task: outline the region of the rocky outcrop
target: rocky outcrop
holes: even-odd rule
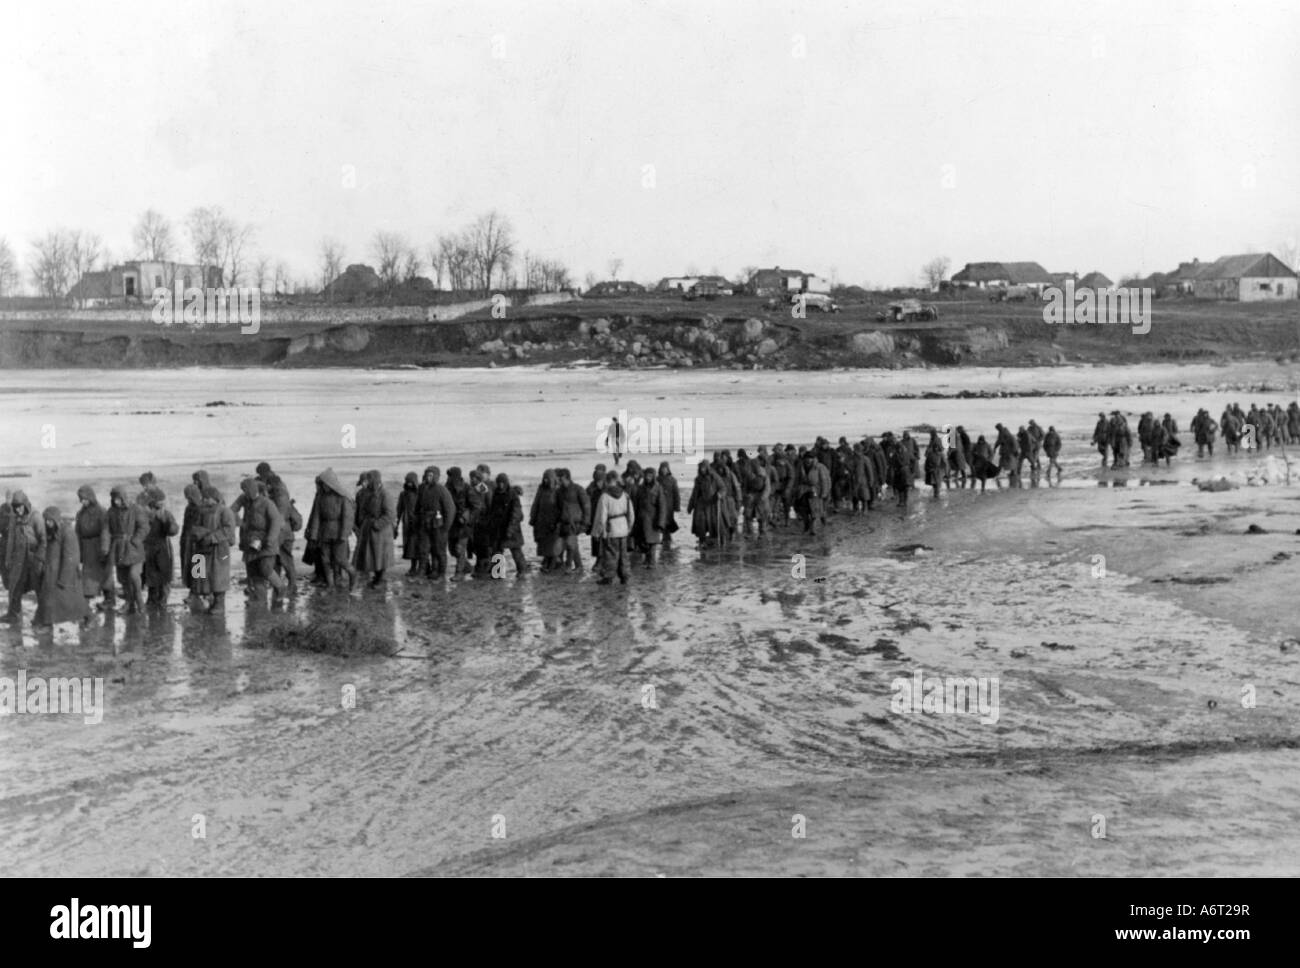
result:
[[[595,362],[618,367],[818,369],[837,367],[907,367],[977,365],[1054,365],[1089,359],[1089,352],[1117,362],[1125,351],[1148,353],[1165,330],[1137,342],[1126,333],[1053,329],[1019,320],[996,320],[977,325],[905,326],[865,324],[846,333],[837,320],[800,325],[778,317],[699,315],[692,312],[584,317],[557,308],[546,315],[499,318],[483,316],[439,322],[416,318],[350,316],[334,326],[293,319],[283,307],[255,333],[242,334],[239,327],[160,326],[137,320],[88,321],[81,316],[0,319],[0,367],[111,367],[134,368],[196,366],[474,366]],[[1294,327],[1283,320],[1237,327],[1230,334],[1242,349],[1293,345]],[[1166,341],[1207,338],[1192,325],[1176,330],[1169,326]],[[1213,330],[1219,346],[1228,338]],[[1156,346],[1155,357],[1170,354]]]

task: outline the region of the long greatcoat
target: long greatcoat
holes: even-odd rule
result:
[[[997,455],[999,469],[1005,471],[1014,471],[1017,465],[1017,461],[1020,455],[1019,447],[1014,436],[1004,427],[1000,432],[994,445]]]
[[[924,460],[925,478],[925,485],[932,487],[942,485],[947,464],[946,456],[940,443],[936,441],[927,447]]]
[[[522,528],[523,519],[522,504],[522,488],[511,486],[505,475],[498,475],[498,486],[491,494],[488,512],[494,551],[522,549],[524,542]],[[503,488],[502,479],[506,480]]]
[[[999,465],[994,461],[992,448],[984,438],[980,437],[973,447],[971,466],[973,476],[979,480],[995,479],[1000,475]]]
[[[377,572],[391,567],[395,561],[394,532],[396,513],[394,503],[388,491],[384,487],[378,471],[369,471],[366,486],[357,494],[355,531],[357,535],[357,545],[354,558],[354,565],[360,572]]]
[[[143,572],[145,586],[169,586],[173,577],[175,569],[174,553],[170,538],[178,533],[179,527],[174,517],[168,509],[159,505],[148,508],[149,524],[144,544],[145,556]]]
[[[306,524],[305,540],[312,543],[347,541],[355,529],[355,502],[340,483],[336,474],[330,467],[316,477],[317,486],[325,488],[325,493],[317,492]]]
[[[559,518],[560,535],[561,539],[577,536],[585,532],[591,517],[590,503],[587,492],[583,487],[573,482],[560,486],[556,498],[556,505]]]
[[[561,549],[558,544],[560,519],[558,480],[552,471],[545,475],[534,497],[530,511],[529,520],[538,554],[545,558],[553,557],[559,554]]]
[[[398,497],[395,512],[395,531],[399,524],[402,535],[402,556],[404,560],[414,560],[418,553],[418,535],[420,531],[417,507],[419,493],[419,481],[415,472],[408,472],[405,477],[403,488]]]
[[[202,553],[194,541],[193,530],[200,518],[202,509],[202,494],[198,484],[188,484],[183,491],[186,501],[180,529],[179,552],[180,571],[184,587],[192,590],[194,582],[193,574],[194,556]]]
[[[5,544],[4,567],[5,586],[12,592],[16,589],[21,593],[39,590],[40,574],[44,566],[45,548],[45,528],[40,518],[33,513],[30,502],[22,490],[12,494],[11,505],[19,505],[11,512]]]
[[[108,563],[110,567],[127,567],[143,563],[145,556],[144,541],[149,529],[149,515],[144,507],[130,500],[124,487],[114,487],[111,492],[112,496],[124,502],[124,506],[109,506],[106,517],[110,534]]]
[[[663,493],[667,512],[667,520],[664,530],[665,534],[670,536],[680,529],[675,519],[676,513],[682,511],[680,488],[674,475],[670,472],[660,469],[657,479],[658,485]]]
[[[477,561],[481,561],[485,567],[487,559],[492,553],[494,537],[491,509],[493,493],[482,481],[470,483],[465,496],[466,503],[465,518],[471,522],[469,535],[470,549]]]
[[[900,495],[912,489],[915,480],[911,464],[909,449],[897,443],[890,454],[887,481],[890,487],[895,493]]]
[[[432,531],[438,530],[447,538],[455,519],[457,508],[452,494],[441,481],[421,483],[418,488],[415,511],[416,533],[416,556],[423,558],[433,553]],[[431,467],[425,470],[426,480],[430,475]]]
[[[692,516],[692,533],[701,540],[719,535],[721,526],[720,515],[723,481],[709,465],[705,464],[701,468],[694,482],[687,509]]]
[[[89,614],[89,607],[81,589],[79,576],[80,556],[79,543],[72,522],[62,520],[56,508],[48,508],[44,514],[45,521],[54,523],[53,534],[47,535],[44,570],[38,595],[38,604],[34,622],[39,625],[82,620]]]
[[[246,565],[254,561],[277,556],[284,520],[278,508],[271,498],[260,492],[258,482],[248,477],[241,484],[241,493],[244,500],[239,532],[239,548],[243,551]]]
[[[234,513],[222,500],[220,492],[210,486],[206,492],[192,533],[193,547],[205,557],[200,576],[194,576],[194,562],[187,562],[184,566],[192,581],[192,590],[199,595],[223,593],[229,590],[231,579],[231,550],[237,543],[237,526]]]
[[[109,551],[109,531],[105,509],[98,502],[93,488],[84,484],[77,492],[79,499],[91,502],[88,506],[78,509],[75,521],[75,532],[78,538],[81,569],[82,596],[93,597],[114,587],[114,573],[108,561]]]
[[[658,482],[647,486],[643,482],[634,502],[635,513],[632,537],[635,544],[642,549],[662,543],[664,531],[670,518],[667,502],[664,494]]]
[[[712,465],[712,471],[721,484],[719,494],[721,501],[719,525],[729,534],[735,529],[743,503],[743,495],[739,481],[734,472],[724,461],[716,460]]]

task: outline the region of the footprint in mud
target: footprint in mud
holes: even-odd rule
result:
[[[818,641],[837,651],[847,652],[852,655],[861,655],[866,653],[866,649],[859,647],[858,643],[845,636],[833,633],[821,633],[818,637]]]
[[[889,661],[904,661],[907,659],[892,639],[883,638],[877,638],[873,646],[868,647],[866,651],[879,654],[885,659]]]
[[[821,653],[813,644],[804,639],[793,639],[786,641],[780,641],[773,630],[766,630],[756,633],[756,637],[766,639],[773,659],[777,661],[787,661],[797,654],[804,654],[817,656]]]
[[[511,683],[510,688],[515,692],[523,692],[538,681],[541,677],[541,668],[531,670]]]
[[[904,634],[919,629],[927,631],[931,631],[931,626],[928,622],[918,619],[904,619],[900,618],[895,621],[892,627],[894,631]]]

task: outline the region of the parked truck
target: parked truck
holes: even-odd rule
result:
[[[939,316],[939,310],[933,304],[923,303],[916,299],[905,299],[898,302],[890,303],[885,311],[877,313],[877,320],[882,321],[907,322],[937,320]]]
[[[682,297],[684,301],[693,301],[698,299],[713,300],[718,298],[722,293],[718,285],[711,282],[697,282],[683,292]]]

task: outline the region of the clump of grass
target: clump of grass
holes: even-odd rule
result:
[[[267,647],[275,649],[350,657],[373,655],[391,656],[400,650],[395,642],[375,632],[372,627],[355,616],[344,616],[321,618],[305,623],[289,618],[267,627],[258,641],[250,641],[248,645]]]

